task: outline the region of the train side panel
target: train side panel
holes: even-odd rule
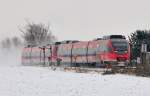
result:
[[[31,50],[31,63],[30,61],[31,65],[40,65],[40,49],[37,47],[32,47]]]
[[[23,65],[27,66],[25,65],[30,65],[31,61],[31,48],[27,47],[25,47],[24,49],[23,47],[22,54],[22,59],[21,57],[22,61],[21,59]]]
[[[61,65],[64,66],[71,66],[72,60],[72,44],[62,44],[60,45],[59,45],[58,49],[57,53],[58,51],[57,55],[58,53],[58,58],[56,59],[61,59]]]

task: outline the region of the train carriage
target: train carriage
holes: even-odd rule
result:
[[[40,65],[47,66],[49,65],[49,57],[51,54],[50,50],[44,46],[40,47],[36,46],[33,47],[30,46],[23,48],[22,57],[22,64],[25,65],[38,65],[42,66]]]

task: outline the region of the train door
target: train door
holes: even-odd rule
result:
[[[51,66],[52,64],[52,45],[51,45],[47,46],[48,51],[47,49],[46,53],[46,56],[48,60],[48,66]]]
[[[57,63],[57,54],[58,46],[56,45],[52,45],[51,49],[52,47],[51,51],[52,49],[52,54],[51,58],[52,62],[51,60],[52,64],[52,65],[56,65]]]
[[[49,66],[49,62],[50,54],[49,48],[46,46],[42,46],[44,47],[40,47],[40,60],[42,65],[45,66]]]
[[[90,66],[94,66],[92,67],[96,66],[96,53],[97,45],[97,41],[90,41],[88,45],[87,57],[87,61],[89,65]]]

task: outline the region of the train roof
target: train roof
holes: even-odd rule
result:
[[[103,36],[103,39],[126,39],[125,36],[121,35],[109,35],[107,36]]]
[[[95,38],[97,39],[93,39],[93,41],[102,40],[104,38]]]
[[[80,42],[77,40],[64,40],[66,41],[62,41],[59,43],[64,44],[73,43]]]
[[[53,44],[57,45],[61,44],[61,42],[56,42]]]
[[[24,46],[26,47],[24,48],[35,47],[38,45],[35,45],[31,44],[33,45],[28,44]]]

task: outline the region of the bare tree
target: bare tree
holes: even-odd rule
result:
[[[14,47],[18,47],[22,46],[22,41],[19,39],[21,38],[19,38],[15,36],[15,37],[12,38],[12,43]]]
[[[19,48],[23,45],[21,40],[19,39],[21,38],[14,36],[16,37],[7,38],[3,39],[0,43],[0,47],[4,49],[18,48]]]
[[[46,40],[46,44],[50,44],[51,43],[57,41],[57,38],[53,35],[50,33],[48,33]]]
[[[7,38],[1,41],[1,47],[5,49],[6,47],[7,49],[11,48],[12,44],[11,45],[11,40],[8,38]]]
[[[51,31],[49,25],[47,26],[41,23],[37,24],[33,23],[26,23],[28,24],[23,27],[25,28],[19,29],[23,34],[23,37],[25,41],[26,44],[31,45],[39,45],[47,43],[50,43],[54,41],[54,37],[56,36],[53,36]]]

